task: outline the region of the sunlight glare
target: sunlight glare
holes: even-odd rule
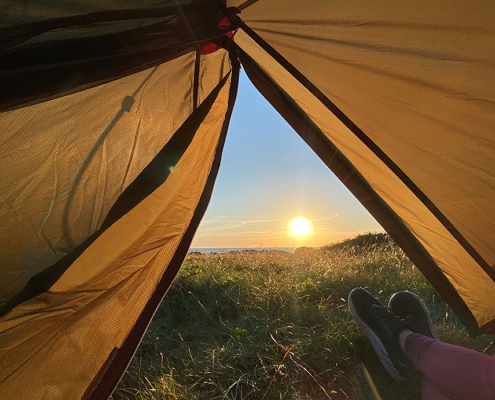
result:
[[[302,217],[295,217],[290,223],[290,230],[293,235],[301,237],[309,234],[311,228],[311,224],[310,223],[306,218]]]

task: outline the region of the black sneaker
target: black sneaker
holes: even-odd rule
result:
[[[410,330],[414,332],[419,333],[432,338],[437,339],[430,316],[430,314],[426,306],[419,296],[409,291],[402,291],[395,294],[390,298],[388,308],[398,317],[406,322]]]
[[[350,293],[348,299],[351,313],[356,321],[358,326],[368,337],[381,362],[388,372],[395,380],[400,381],[412,375],[414,370],[412,365],[400,346],[399,339],[399,333],[404,329],[408,328],[405,323],[395,316],[375,298],[368,292],[361,288],[355,288]]]

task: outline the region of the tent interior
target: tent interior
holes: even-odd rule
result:
[[[407,254],[460,319],[470,334],[495,333],[495,104],[495,2],[435,1],[398,2],[261,0],[68,1],[3,1],[0,6],[0,158],[2,162],[0,178],[0,398],[9,398],[106,398],[112,393],[136,349],[154,313],[179,270],[210,199],[220,163],[242,67],[252,83]],[[26,385],[25,378],[39,364],[35,385]],[[79,360],[74,368],[61,368],[71,358]]]

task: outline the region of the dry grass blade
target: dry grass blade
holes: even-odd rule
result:
[[[289,355],[290,359],[300,368],[306,372],[311,379],[317,384],[327,397],[328,398],[331,400],[331,397],[325,389],[320,383],[310,372],[306,367],[296,361],[292,355]]]

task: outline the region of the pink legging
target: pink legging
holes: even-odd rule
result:
[[[405,339],[405,350],[413,365],[423,375],[422,386],[422,400],[444,400],[449,399],[464,400],[495,400],[495,358],[478,352],[442,342],[414,332]]]

